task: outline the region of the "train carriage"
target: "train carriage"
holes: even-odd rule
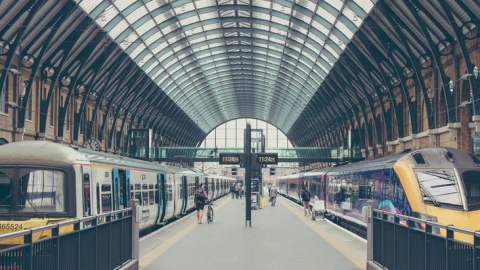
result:
[[[142,209],[140,226],[140,230],[164,223],[173,218],[178,217],[193,209],[193,201],[196,188],[203,178],[206,182],[210,176],[186,169],[151,163],[104,153],[80,149],[76,150],[68,146],[45,141],[26,141],[0,146],[0,233],[6,233],[45,225],[75,218],[81,218],[127,208],[129,199],[134,198],[138,200]],[[16,244],[14,239],[0,244]],[[45,237],[48,235],[34,235],[35,239]],[[222,197],[219,192],[214,198]],[[237,181],[231,177],[229,181]]]
[[[480,160],[475,156],[460,150],[440,147],[420,149],[413,151],[408,151],[374,160],[361,162],[314,171],[292,176],[281,177],[276,180],[281,193],[299,202],[299,195],[292,192],[304,186],[310,190],[312,199],[316,197],[324,203],[325,207],[332,218],[342,221],[355,229],[366,231],[365,215],[369,205],[389,212],[393,214],[400,214],[468,229],[476,231],[480,229]],[[465,238],[464,241],[472,241]],[[405,220],[400,223],[406,224]]]

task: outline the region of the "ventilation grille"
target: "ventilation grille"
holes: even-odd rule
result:
[[[109,171],[105,172],[105,177],[108,178],[109,176],[109,172],[107,172]]]

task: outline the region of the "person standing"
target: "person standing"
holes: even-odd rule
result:
[[[233,200],[235,193],[235,187],[233,183],[230,188],[230,190],[232,198]]]
[[[306,216],[308,210],[308,214],[311,215],[310,204],[309,205],[310,199],[310,192],[304,187],[306,186],[302,186],[302,191],[301,196],[304,208],[304,216]]]
[[[240,185],[241,184],[237,184],[235,188],[235,195],[237,199],[239,198],[240,188],[241,190]]]
[[[277,194],[278,193],[275,185],[274,183],[273,187],[270,188],[269,194],[271,205],[271,206],[275,206]]]

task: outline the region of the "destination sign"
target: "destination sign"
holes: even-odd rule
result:
[[[267,165],[278,164],[278,154],[276,153],[260,153],[256,154],[256,163],[258,164]]]
[[[226,165],[236,165],[241,163],[241,154],[229,153],[220,153],[219,156],[219,164]]]

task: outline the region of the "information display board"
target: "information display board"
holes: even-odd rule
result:
[[[241,158],[242,154],[232,153],[220,153],[219,156],[219,164],[226,165],[237,165],[241,163]]]
[[[259,180],[257,179],[252,179],[251,182],[251,191],[252,193],[259,192]]]
[[[256,163],[260,165],[260,164],[265,165],[273,165],[278,164],[278,153],[259,153],[257,154],[256,155]]]

